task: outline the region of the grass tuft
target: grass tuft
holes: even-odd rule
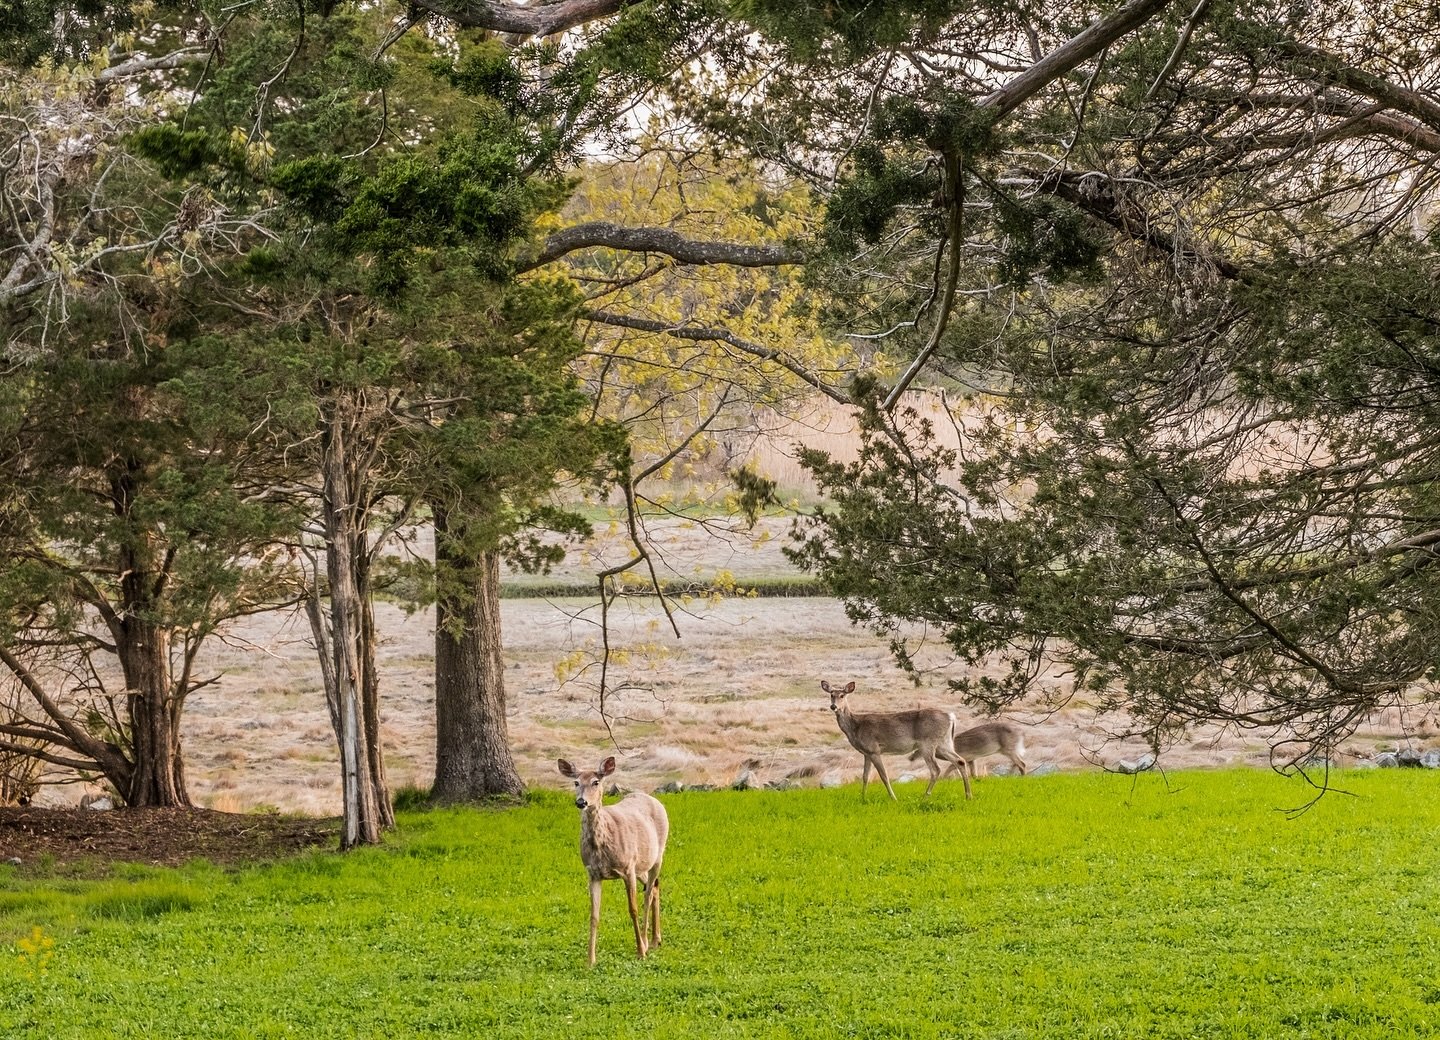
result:
[[[98,920],[137,922],[191,909],[197,905],[198,897],[188,889],[162,882],[158,884],[131,885],[124,889],[117,889],[107,886],[87,894],[84,901],[90,916]]]

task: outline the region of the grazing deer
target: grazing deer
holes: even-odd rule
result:
[[[862,801],[865,796],[872,764],[891,798],[898,801],[880,755],[917,752],[925,761],[932,774],[924,795],[929,796],[940,776],[939,758],[956,765],[963,762],[952,746],[955,732],[954,714],[931,708],[882,713],[854,714],[846,706],[846,697],[856,689],[853,680],[842,689],[833,688],[823,680],[820,688],[830,695],[830,706],[842,731],[852,746],[862,754],[864,761],[862,776]],[[970,795],[970,782],[963,769],[961,773],[968,799]]]
[[[619,803],[607,808],[603,803],[603,778],[615,772],[615,758],[608,757],[597,771],[578,771],[564,758],[557,761],[560,773],[575,782],[575,804],[581,811],[580,853],[590,880],[591,909],[588,952],[589,965],[595,965],[597,933],[600,916],[602,880],[623,879],[639,957],[644,958],[650,945],[661,946],[660,903],[660,874],[669,830],[668,817],[662,804],[648,794],[634,791]],[[637,881],[644,885],[643,924],[637,906]]]
[[[950,765],[946,772],[947,776],[959,767],[963,776],[967,767],[971,778],[975,778],[975,760],[996,753],[1004,754],[1023,776],[1029,770],[1023,756],[1025,750],[1023,732],[1018,726],[1007,722],[991,722],[981,724],[956,734],[953,741],[953,749],[961,759],[960,763]],[[967,781],[966,788],[968,798],[970,789]]]

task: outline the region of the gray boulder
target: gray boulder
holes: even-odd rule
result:
[[[761,788],[761,784],[750,769],[743,769],[737,776],[730,786],[734,790],[756,790]]]

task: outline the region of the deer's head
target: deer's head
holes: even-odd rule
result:
[[[557,760],[558,769],[562,775],[573,780],[576,792],[575,801],[577,808],[583,810],[590,806],[600,807],[603,803],[603,778],[613,773],[616,767],[614,756],[607,758],[596,771],[578,771],[569,761],[562,759]]]
[[[821,688],[830,695],[830,709],[837,714],[843,710],[848,710],[845,706],[845,698],[855,690],[855,684],[852,680],[843,688],[832,688],[828,682],[822,680],[820,684]]]

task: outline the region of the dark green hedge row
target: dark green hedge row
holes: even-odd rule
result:
[[[814,597],[831,595],[828,589],[816,578],[797,576],[737,582],[733,587],[704,582],[684,583],[665,583],[661,586],[669,596],[707,597],[712,595],[770,597]],[[583,598],[596,596],[595,583],[556,582],[504,583],[501,589],[501,597],[505,599],[544,598]],[[654,595],[653,586],[649,582],[627,589],[627,595]]]

